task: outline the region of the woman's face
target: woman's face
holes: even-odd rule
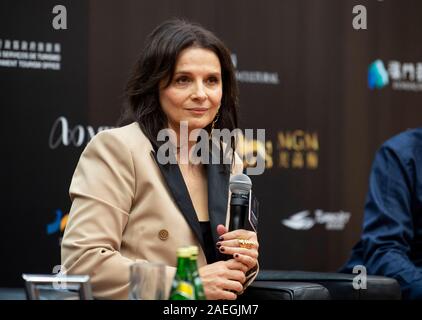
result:
[[[185,49],[180,53],[176,63],[174,74],[169,86],[164,88],[165,83],[164,79],[160,84],[159,97],[161,106],[168,119],[169,127],[179,133],[179,125],[181,121],[187,121],[189,130],[205,127],[210,124],[216,115],[222,99],[222,88],[221,67],[219,59],[215,53],[210,50],[196,47],[191,47]]]

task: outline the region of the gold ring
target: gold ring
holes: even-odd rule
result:
[[[255,242],[250,240],[242,239],[238,239],[239,243],[239,247],[249,249],[253,248],[255,246]]]

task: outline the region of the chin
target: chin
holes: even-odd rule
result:
[[[189,128],[190,130],[199,129],[203,129],[208,126],[211,122],[212,121],[208,121],[196,119],[190,119],[188,120],[189,124]]]

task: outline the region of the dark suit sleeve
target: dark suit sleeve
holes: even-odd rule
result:
[[[411,248],[410,244],[414,236],[412,209],[412,192],[414,184],[414,166],[410,160],[402,158],[394,149],[384,145],[378,152],[374,161],[370,177],[369,189],[365,208],[364,227],[362,238],[364,261],[369,274],[378,274],[392,277],[398,280],[402,288],[403,298],[422,298],[422,273],[409,258]]]

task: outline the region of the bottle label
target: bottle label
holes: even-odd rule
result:
[[[194,289],[191,283],[183,281],[180,281],[178,284],[176,291],[177,292],[182,295],[189,299],[194,299]]]

